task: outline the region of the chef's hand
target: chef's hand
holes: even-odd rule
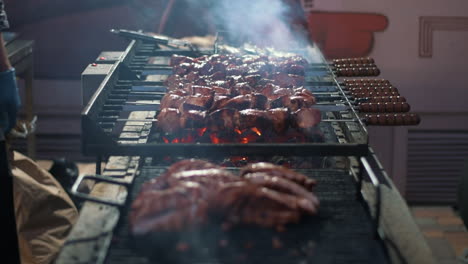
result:
[[[21,104],[17,85],[15,72],[14,67],[8,70],[0,73],[0,126],[6,135],[16,124],[17,113]]]

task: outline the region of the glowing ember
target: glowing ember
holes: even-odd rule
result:
[[[204,128],[198,129],[197,128],[198,136],[201,136],[199,137],[203,136],[207,129],[205,126]]]
[[[262,136],[262,133],[259,131],[261,130],[259,130],[255,127],[254,127],[250,129],[258,135],[258,136]]]
[[[249,143],[249,139],[246,137],[240,139],[240,143],[245,144]]]
[[[170,142],[166,137],[162,137],[162,138],[165,143],[169,143]]]
[[[248,157],[242,156],[234,156],[230,158],[230,161],[235,164],[238,165],[237,163],[247,163],[249,159]]]
[[[190,134],[185,137],[181,139],[181,142],[184,143],[193,143],[195,141],[195,137]]]
[[[216,134],[215,133],[211,133],[213,134],[210,134],[210,138],[212,143],[217,144],[221,143],[220,142],[220,141]]]
[[[238,134],[240,134],[238,135],[242,134],[242,131],[236,128],[234,131]]]

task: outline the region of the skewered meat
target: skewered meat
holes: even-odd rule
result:
[[[315,195],[298,184],[298,182],[304,183],[307,177],[303,175],[278,166],[266,163],[253,164],[242,169],[242,177],[238,177],[209,162],[191,159],[178,162],[172,165],[164,174],[144,184],[139,194],[132,204],[129,218],[131,231],[135,235],[142,235],[152,232],[168,231],[175,232],[199,227],[210,222],[220,222],[228,226],[243,224],[265,227],[279,227],[291,223],[297,223],[303,214],[316,215],[319,203]],[[309,179],[309,184],[314,181]]]
[[[319,110],[318,109],[310,108],[302,108],[293,113],[293,118],[294,122],[293,123],[297,128],[306,130],[314,127],[320,122],[321,118],[321,114]]]
[[[225,104],[221,105],[221,108],[228,108],[233,109],[242,110],[250,108],[251,104],[251,102],[250,97],[248,97],[244,95],[239,95],[225,102]]]
[[[207,126],[209,130],[213,132],[230,131],[234,131],[234,129],[238,128],[240,124],[239,123],[239,113],[236,109],[226,108],[222,108],[224,109],[217,110],[208,115],[208,121]]]
[[[205,123],[204,125],[206,115],[206,111],[193,110],[189,110],[181,113],[179,123],[180,121],[180,126],[183,128],[200,128],[204,127]]]
[[[168,108],[179,108],[181,105],[185,100],[186,99],[182,96],[172,93],[168,93],[162,98],[161,103],[161,109]]]
[[[185,101],[181,104],[179,109],[182,111],[195,110],[208,110],[211,106],[213,102],[213,95],[209,95],[205,96],[206,95],[195,94],[197,95],[187,96]]]
[[[307,62],[299,56],[282,58],[254,55],[237,56],[231,55],[214,55],[191,59],[185,59],[177,55],[172,62],[174,67],[175,77],[171,76],[166,82],[172,90],[161,100],[161,108],[177,108],[180,112],[179,116],[180,120],[178,125],[181,129],[188,128],[201,128],[205,125],[210,133],[215,133],[225,130],[242,129],[252,127],[256,127],[279,134],[284,134],[291,126],[303,132],[313,127],[320,121],[320,116],[316,116],[318,110],[302,110],[311,108],[315,103],[315,98],[311,92],[303,87],[304,81],[304,73]],[[159,126],[163,132],[176,132],[176,125],[171,125],[167,121],[164,127]],[[170,111],[171,122],[175,121],[176,114]],[[158,119],[164,118],[168,113],[158,114]],[[254,111],[251,109],[266,110],[268,112]],[[255,125],[253,120],[257,120],[261,124]],[[245,110],[249,111],[238,113]],[[273,110],[278,108],[282,110]]]
[[[172,133],[179,131],[181,128],[179,120],[180,120],[180,113],[178,109],[172,108],[165,108],[160,111],[160,112],[157,117],[158,121],[158,126],[161,130],[165,132]]]
[[[270,120],[267,111],[255,109],[247,109],[239,112],[240,122],[239,120],[240,127],[238,128],[242,130],[245,129],[255,127],[261,130],[264,130],[270,127]]]
[[[289,118],[290,114],[288,109],[284,108],[274,108],[276,109],[272,109],[268,110],[270,122],[272,123],[272,127],[274,131],[275,132],[280,135],[285,133],[289,126]]]
[[[186,88],[189,90],[189,94],[194,95],[198,94],[200,95],[207,96],[211,95],[215,92],[212,87],[197,85],[190,85]]]

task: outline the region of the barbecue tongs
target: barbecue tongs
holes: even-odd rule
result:
[[[129,39],[138,39],[147,42],[155,43],[167,46],[167,47],[176,48],[186,47],[193,51],[197,51],[197,48],[193,46],[191,42],[178,39],[170,38],[162,35],[152,34],[145,33],[136,31],[121,29],[111,29],[110,32]]]

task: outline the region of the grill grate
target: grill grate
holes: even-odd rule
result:
[[[322,170],[298,170],[298,171],[318,180],[318,185],[315,190],[321,202],[320,212],[317,216],[304,218],[299,224],[288,226],[286,232],[279,233],[274,230],[241,228],[219,235],[229,240],[229,246],[224,248],[204,246],[205,240],[197,240],[200,250],[195,252],[182,253],[175,251],[175,246],[169,246],[163,241],[151,240],[155,243],[132,239],[128,232],[127,213],[127,207],[121,218],[121,222],[115,231],[113,240],[106,263],[135,263],[139,264],[156,263],[264,263],[380,263],[388,263],[381,241],[375,239],[371,220],[362,201],[357,199],[355,182],[347,171],[341,170],[320,169]],[[141,184],[165,171],[165,167],[151,166],[143,166],[130,191],[132,201],[138,193]],[[278,238],[283,246],[279,249],[273,249],[272,244],[272,237]],[[215,228],[210,227],[210,232],[197,233],[202,237],[207,237],[211,234],[218,234]],[[141,253],[147,249],[154,254],[152,259],[147,258]],[[166,244],[167,247],[159,250],[157,244]],[[253,244],[252,248],[245,249],[245,244]],[[164,261],[164,255],[173,257]]]

